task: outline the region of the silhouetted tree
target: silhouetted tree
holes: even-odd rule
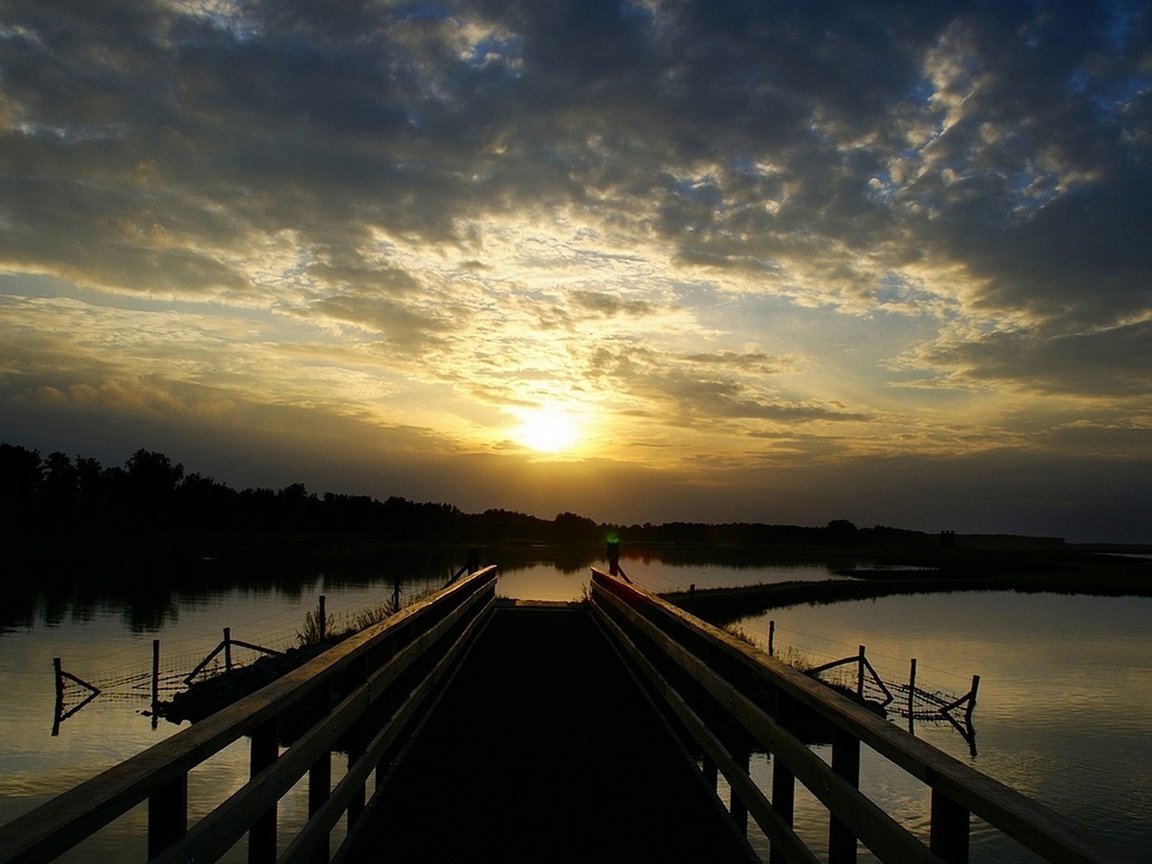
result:
[[[52,452],[44,462],[45,472],[39,491],[41,517],[57,529],[73,526],[78,518],[79,490],[79,473],[69,457],[61,452]]]
[[[202,530],[221,531],[238,528],[240,519],[239,508],[240,494],[228,486],[196,473],[184,477],[177,490],[176,498],[182,523],[188,527]]]
[[[566,511],[549,520],[516,511],[489,509],[480,514],[466,514],[446,503],[417,503],[394,495],[383,501],[367,496],[326,493],[320,498],[298,482],[279,489],[251,488],[238,491],[199,474],[185,475],[183,465],[158,452],[139,449],[120,467],[103,468],[97,460],[54,452],[43,460],[38,451],[0,443],[0,527],[31,547],[50,548],[62,529],[74,528],[85,542],[73,548],[88,550],[93,539],[125,537],[135,540],[143,534],[180,527],[185,535],[230,535],[244,537],[259,533],[335,532],[394,542],[495,544],[570,544],[570,564],[581,567],[587,563],[588,550],[602,543],[610,532],[617,532],[630,544],[677,544],[674,554],[687,563],[718,548],[736,554],[822,545],[921,546],[939,544],[937,536],[881,526],[862,530],[846,519],[834,520],[822,528],[787,525],[682,522],[634,524],[626,528],[599,524],[587,517]],[[173,538],[167,533],[161,535],[166,549]]]
[[[39,451],[26,449],[20,446],[0,444],[0,516],[5,526],[10,526],[15,533],[34,520],[33,508],[43,476],[43,468]]]
[[[828,523],[825,530],[826,535],[829,542],[838,545],[848,545],[855,541],[858,529],[856,525],[849,520],[839,519]]]

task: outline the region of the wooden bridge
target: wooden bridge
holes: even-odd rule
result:
[[[593,570],[589,599],[584,603],[544,604],[497,600],[495,567],[485,567],[337,646],[263,689],[0,828],[0,863],[51,861],[135,806],[146,803],[149,861],[202,863],[218,860],[246,835],[249,862],[484,861],[758,861],[746,838],[751,819],[769,840],[771,862],[819,861],[792,828],[796,787],[801,782],[828,811],[827,860],[833,864],[854,863],[862,845],[882,862],[967,862],[973,815],[1050,862],[1116,862],[1049,810],[924,743],[841,694],[618,577]],[[922,783],[932,813],[922,837],[902,826],[860,791],[861,746],[870,748]],[[189,806],[189,771],[245,736],[250,740],[250,780],[224,801]],[[308,819],[291,833],[278,823],[278,802],[306,776]],[[752,752],[770,753],[771,783],[762,789],[748,772]],[[831,765],[809,748],[812,740],[831,742]],[[333,752],[348,753],[347,772],[334,777]],[[717,793],[719,775],[726,779],[725,801]],[[190,824],[189,812],[208,814]]]

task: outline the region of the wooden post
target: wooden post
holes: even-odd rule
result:
[[[275,802],[269,809],[254,821],[249,831],[248,856],[248,864],[271,864],[276,861],[277,845],[277,806]],[[278,732],[278,718],[274,717],[252,732],[250,748],[250,779],[277,761],[279,755]]]
[[[468,571],[470,574],[478,572],[480,568],[479,549],[469,549],[467,552],[467,561]]]
[[[55,703],[54,720],[51,734],[53,737],[58,736],[60,723],[61,723],[64,705],[64,680],[62,672],[62,662],[60,657],[53,658],[55,685]]]
[[[325,641],[327,635],[326,630],[326,596],[322,594],[318,596],[318,609],[319,613],[318,626],[319,642]]]
[[[168,846],[183,837],[187,830],[187,819],[188,789],[187,774],[183,773],[153,793],[148,799],[147,853],[149,859],[154,858]]]
[[[845,730],[837,729],[833,739],[831,764],[832,770],[853,786],[859,787],[860,755],[860,741]],[[854,864],[857,859],[857,839],[850,829],[834,816],[831,815],[829,829],[829,864]]]
[[[62,670],[62,661],[60,657],[53,658],[55,682],[55,690],[57,706],[62,706],[64,699],[64,680]]]
[[[396,575],[394,581],[392,603],[392,610],[393,614],[400,611],[400,606],[401,584],[399,575]]]
[[[619,540],[611,537],[607,542],[607,557],[609,565],[609,574],[615,576],[619,575]]]
[[[332,764],[331,751],[326,750],[310,768],[308,776],[308,810],[309,818],[313,817],[329,799],[331,794]],[[322,712],[329,713],[331,705],[331,679],[327,679],[325,683],[318,688],[315,698]],[[328,864],[330,853],[329,837],[323,837],[312,859],[317,864]]]
[[[362,715],[352,724],[347,733],[347,763],[349,772],[355,763],[366,754],[367,746],[371,734],[367,715]],[[350,832],[364,811],[366,802],[366,789],[364,784],[359,784],[350,797],[346,813],[346,824]],[[361,655],[349,669],[351,681],[360,682],[367,680],[369,673],[366,656]]]
[[[916,658],[912,658],[910,662],[910,672],[907,701],[908,719],[908,728],[910,733],[914,733],[914,702],[917,666],[917,662]]]
[[[980,675],[974,675],[972,681],[972,686],[969,694],[968,703],[965,714],[966,722],[970,725],[973,712],[976,706],[977,695],[980,679]]]
[[[748,810],[746,804],[737,794],[734,788],[730,786],[729,805],[730,814],[742,836],[747,836],[748,828]],[[750,754],[745,748],[731,754],[736,763],[745,774],[749,774]]]
[[[930,850],[950,864],[967,864],[969,857],[970,814],[967,810],[934,788],[931,794]]]
[[[795,779],[794,775],[781,761],[777,756],[773,755],[773,765],[771,803],[772,807],[784,822],[789,826],[793,825],[794,819]],[[773,844],[770,859],[771,864],[783,864],[786,860],[784,851]]]
[[[232,662],[230,626],[223,629],[223,643],[225,659],[225,667],[227,672],[232,672]]]
[[[774,620],[769,620],[768,643],[768,653],[770,657],[774,655],[774,644],[775,624]]]
[[[858,670],[857,693],[858,698],[862,701],[864,694],[865,668],[865,646],[860,644],[858,658]]]
[[[689,598],[690,600],[694,598],[696,587],[695,583],[691,583],[689,587]]]
[[[152,700],[151,704],[152,716],[151,720],[153,729],[157,728],[158,722],[159,688],[160,656],[160,639],[153,639],[152,666],[152,686],[151,688]]]

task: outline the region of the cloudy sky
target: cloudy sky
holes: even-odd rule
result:
[[[0,7],[0,440],[118,463],[143,446],[235,487],[303,482],[313,489],[522,510],[547,517],[568,509],[605,521],[736,520],[822,524],[833,518],[930,530],[1001,531],[1152,542],[1152,5],[1146,2],[622,0],[5,0]]]

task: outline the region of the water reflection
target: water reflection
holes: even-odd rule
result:
[[[948,724],[915,723],[915,734],[973,766],[1079,820],[1090,834],[1112,837],[1152,861],[1152,664],[1148,664],[1152,600],[996,593],[906,596],[778,610],[740,623],[748,632],[766,639],[769,619],[776,622],[776,646],[802,652],[814,665],[850,655],[863,643],[870,661],[886,681],[908,681],[909,658],[918,658],[917,685],[959,695],[968,690],[973,672],[982,676],[974,723],[979,729],[979,754]],[[165,666],[189,671],[218,643],[225,625],[239,638],[270,647],[294,645],[305,615],[324,592],[331,612],[339,616],[391,597],[397,573],[407,597],[440,583],[466,559],[464,549],[424,560],[415,549],[382,565],[343,561],[311,570],[280,560],[249,562],[249,568],[212,562],[196,565],[179,586],[164,587],[115,573],[106,588],[61,574],[40,580],[0,607],[0,682],[6,694],[0,706],[0,824],[179,729],[167,723],[154,730],[146,716],[150,696],[107,693],[73,716],[50,738],[55,698],[52,657],[87,680],[121,677],[150,669],[152,638],[161,638]],[[632,580],[653,591],[832,577],[836,563],[795,560],[734,568],[713,562],[630,556],[620,562]],[[507,596],[560,600],[581,599],[591,566],[606,566],[598,551],[520,548],[486,551],[482,560],[501,562],[498,592]],[[865,748],[861,784],[903,823],[926,833],[929,804],[923,786]],[[120,861],[127,843],[141,847],[143,816],[134,812],[106,831],[78,861]],[[196,784],[197,796],[235,787],[247,773],[247,751],[242,745],[222,755]],[[975,825],[973,861],[1035,861],[980,824]],[[828,827],[814,803],[806,829],[818,846]],[[770,758],[753,759],[753,773],[770,787]]]
[[[107,608],[118,608],[131,632],[152,633],[179,619],[182,610],[201,599],[237,590],[272,593],[290,600],[301,600],[314,591],[317,579],[336,588],[366,587],[384,579],[399,579],[404,582],[446,581],[448,575],[467,560],[465,548],[411,546],[389,548],[384,555],[370,555],[347,549],[315,549],[305,556],[273,555],[172,560],[144,560],[114,564],[106,562],[80,571],[70,567],[40,567],[35,574],[17,574],[0,612],[0,632],[31,627],[36,621],[54,627],[91,621]]]
[[[974,723],[980,728],[979,755],[974,754],[951,726],[916,724],[916,734],[946,752],[1064,814],[1091,835],[1115,842],[1137,856],[1152,860],[1152,678],[1147,656],[1152,643],[1146,622],[1152,619],[1152,599],[982,592],[927,596],[898,596],[815,607],[793,606],[740,622],[747,630],[763,632],[774,619],[777,643],[813,659],[834,656],[847,645],[866,644],[871,660],[885,676],[907,675],[909,658],[918,657],[920,681],[943,690],[962,691],[967,676],[978,671],[981,681]],[[922,787],[875,756],[875,764],[861,773],[904,813],[914,807],[927,807]],[[975,829],[973,861],[1038,861],[987,828]],[[819,821],[822,815],[812,811],[807,818]]]

